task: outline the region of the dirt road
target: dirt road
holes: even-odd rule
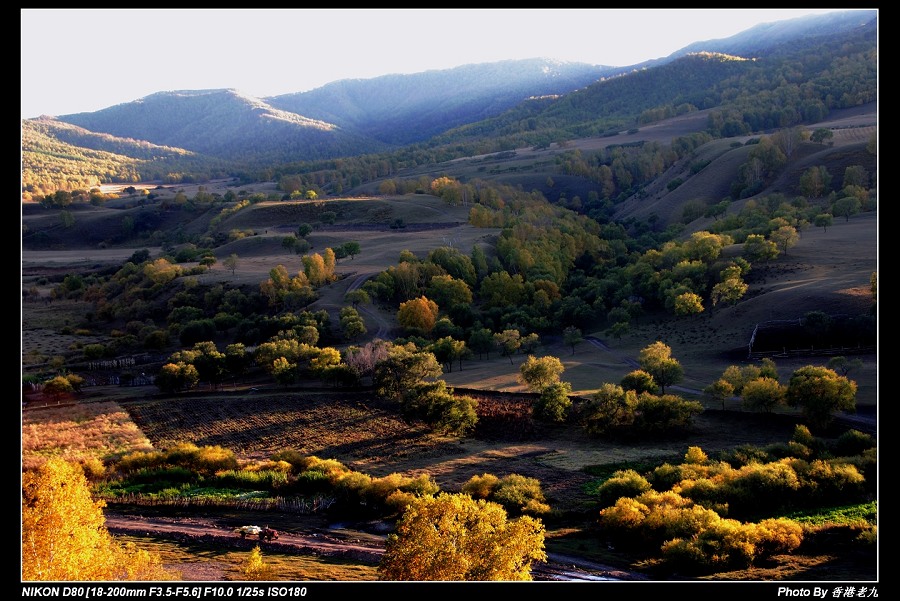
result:
[[[250,538],[244,539],[231,528],[212,520],[190,517],[151,517],[119,514],[106,511],[106,527],[112,535],[143,536],[189,542],[211,543],[225,547],[249,550],[260,544],[267,552],[289,554],[339,557],[371,565],[377,564],[384,552],[386,536],[371,537],[367,540],[341,538],[320,532],[279,532],[279,539],[272,541],[262,541]],[[534,581],[592,581],[645,580],[642,576],[625,572],[612,567],[587,561],[575,557],[549,554],[549,560],[535,565],[532,573]],[[224,579],[224,570],[219,571],[211,570],[201,564],[179,564],[177,568],[182,574],[183,580],[196,580],[215,581]]]

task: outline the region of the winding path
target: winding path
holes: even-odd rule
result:
[[[358,311],[364,314],[377,323],[378,329],[375,334],[376,339],[386,340],[390,330],[390,324],[378,313],[364,306],[360,305],[356,307]],[[376,274],[374,273],[364,273],[357,276],[347,289],[348,292],[359,289],[365,282]]]

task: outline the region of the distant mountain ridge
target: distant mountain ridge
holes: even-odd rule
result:
[[[599,66],[537,58],[470,65],[409,75],[389,75],[363,80],[340,80],[307,92],[256,99],[232,89],[166,91],[97,111],[42,119],[41,137],[29,136],[23,143],[23,172],[29,169],[36,150],[27,144],[38,137],[45,149],[56,131],[66,135],[58,141],[81,148],[69,128],[49,127],[53,123],[74,125],[102,136],[81,136],[91,149],[122,153],[125,157],[146,161],[135,169],[148,173],[146,159],[127,150],[141,147],[111,140],[136,141],[192,153],[195,165],[207,156],[211,167],[205,173],[268,168],[272,165],[341,158],[394,151],[414,144],[441,145],[484,142],[482,152],[510,149],[520,144],[545,144],[569,138],[603,135],[612,128],[633,128],[641,113],[671,104],[707,109],[719,102],[721,84],[734,81],[746,69],[709,60],[706,66],[689,65],[684,61],[702,52],[753,58],[782,55],[803,47],[851,38],[858,30],[874,40],[877,30],[877,10],[831,13],[760,25],[729,38],[695,43],[665,58],[625,67]],[[52,152],[37,150],[41,160],[66,153],[57,149]],[[101,181],[109,181],[109,173],[97,173]]]
[[[461,66],[446,70],[436,70],[408,75],[389,75],[363,80],[340,80],[308,92],[265,98],[271,106],[362,131],[374,138],[389,144],[400,145],[422,141],[451,128],[495,115],[533,96],[561,95],[591,84],[604,76],[617,72],[615,67],[561,62],[543,58],[531,58]]]

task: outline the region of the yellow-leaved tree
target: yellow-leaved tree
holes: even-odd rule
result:
[[[540,520],[527,516],[508,521],[506,511],[500,504],[462,494],[441,493],[437,496],[424,496],[414,500],[406,509],[397,524],[396,531],[388,536],[385,552],[379,565],[378,572],[380,580],[453,581],[530,581],[532,562],[546,560],[544,545],[544,525]]]
[[[92,499],[87,479],[81,466],[60,459],[50,459],[37,469],[22,474],[22,581],[121,580],[178,580],[180,576],[165,569],[158,556],[136,548],[133,544],[122,545],[111,536],[106,528],[103,512],[104,501]]]
[[[273,571],[271,566],[264,561],[260,547],[257,544],[252,550],[250,554],[245,561],[241,570],[244,579],[248,581],[266,581],[273,580]]]

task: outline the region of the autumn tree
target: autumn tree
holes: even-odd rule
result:
[[[197,369],[192,364],[179,361],[176,363],[168,363],[162,366],[155,379],[155,383],[162,392],[169,393],[177,392],[195,387],[199,381],[199,375]]]
[[[378,568],[379,579],[401,581],[531,581],[531,567],[534,562],[547,560],[544,544],[545,528],[541,521],[528,515],[509,520],[505,509],[500,504],[481,499],[477,500],[466,494],[441,493],[437,497],[425,496],[414,500],[407,508],[398,522],[394,533],[388,536],[385,551]]]
[[[376,364],[388,358],[391,344],[380,339],[376,339],[367,343],[361,347],[352,346],[345,351],[345,361],[357,376],[359,378],[370,377],[373,375]]]
[[[22,581],[177,580],[177,575],[164,569],[158,555],[137,549],[132,545],[120,545],[107,531],[103,513],[104,501],[92,499],[87,479],[81,466],[54,457],[36,469],[22,473]]]
[[[72,394],[74,392],[74,388],[69,380],[64,376],[58,375],[44,382],[42,388],[44,396],[45,395],[58,403],[64,396]]]
[[[472,301],[472,291],[467,283],[450,275],[439,275],[431,278],[431,281],[426,291],[428,298],[433,299],[440,307],[450,308],[456,305],[471,305]]]
[[[834,411],[855,411],[857,386],[855,382],[837,374],[834,370],[819,366],[807,365],[794,371],[789,380],[786,395],[787,405],[794,407],[799,407],[813,428],[824,428],[832,421]]]
[[[335,279],[334,273],[335,259],[334,251],[330,248],[326,248],[323,255],[316,253],[302,257],[302,261],[304,266],[304,273],[310,285],[314,287],[319,287],[331,282]]]
[[[640,350],[639,359],[640,368],[651,375],[664,395],[666,387],[680,382],[684,375],[682,366],[677,360],[671,357],[671,348],[660,340]]]
[[[264,561],[260,547],[257,544],[251,551],[250,555],[246,559],[241,567],[241,573],[244,580],[251,581],[269,581],[274,579],[272,566]]]
[[[400,325],[408,330],[416,331],[426,334],[432,330],[436,322],[439,311],[437,304],[423,295],[423,296],[401,303],[397,314],[397,318]]]

